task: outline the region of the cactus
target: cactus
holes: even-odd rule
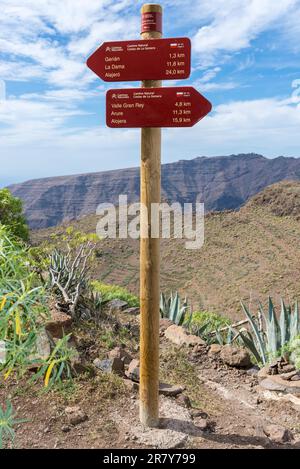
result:
[[[186,315],[188,308],[187,298],[185,298],[182,304],[178,292],[176,292],[174,296],[172,292],[168,300],[163,293],[161,293],[160,300],[160,309],[161,317],[169,319],[177,325],[182,325],[186,319]]]
[[[88,271],[89,273],[88,261],[92,254],[96,244],[91,241],[81,243],[78,247],[72,248],[68,243],[68,249],[67,253],[55,249],[50,256],[50,264],[49,268],[50,276],[50,288],[53,289],[60,299],[62,308],[74,318],[78,316],[80,312],[78,306],[81,298],[87,290],[88,284]]]
[[[259,363],[265,364],[273,357],[279,354],[282,350],[289,342],[294,340],[300,333],[300,320],[298,302],[296,302],[293,312],[290,306],[286,306],[281,298],[281,311],[278,319],[272,300],[269,296],[268,307],[268,314],[266,315],[261,304],[259,304],[259,312],[257,318],[252,314],[242,301],[242,308],[250,324],[252,332],[245,330],[238,332],[243,341],[245,346],[249,349]],[[259,315],[263,320],[265,327],[259,325]]]

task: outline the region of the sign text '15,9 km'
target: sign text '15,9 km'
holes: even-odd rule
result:
[[[113,89],[108,91],[106,97],[106,122],[109,127],[118,128],[151,127],[190,127],[194,125],[198,122],[210,112],[212,107],[211,103],[192,87],[173,87],[170,88]]]

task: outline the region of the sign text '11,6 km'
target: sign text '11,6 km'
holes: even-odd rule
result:
[[[108,42],[103,43],[89,58],[87,62],[88,67],[103,80],[108,82],[127,81],[150,80],[184,79],[189,77],[191,66],[191,43],[189,38],[170,38],[168,39],[160,39],[128,41]]]

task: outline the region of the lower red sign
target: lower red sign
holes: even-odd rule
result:
[[[194,125],[207,115],[212,110],[212,105],[208,100],[192,87],[170,87],[166,88],[113,89],[108,91],[106,95],[106,122],[108,127],[117,128],[160,127],[190,127]]]

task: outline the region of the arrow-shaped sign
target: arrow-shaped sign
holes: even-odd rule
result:
[[[106,95],[106,122],[109,127],[118,128],[153,127],[190,127],[194,125],[204,117],[211,111],[212,107],[210,102],[192,87],[171,87],[169,88],[113,89],[108,91]]]
[[[89,58],[87,62],[88,67],[103,80],[108,82],[127,81],[180,79],[188,78],[190,74],[191,62],[191,41],[187,38],[170,38],[168,39],[160,39],[128,41],[106,42],[101,45]]]

